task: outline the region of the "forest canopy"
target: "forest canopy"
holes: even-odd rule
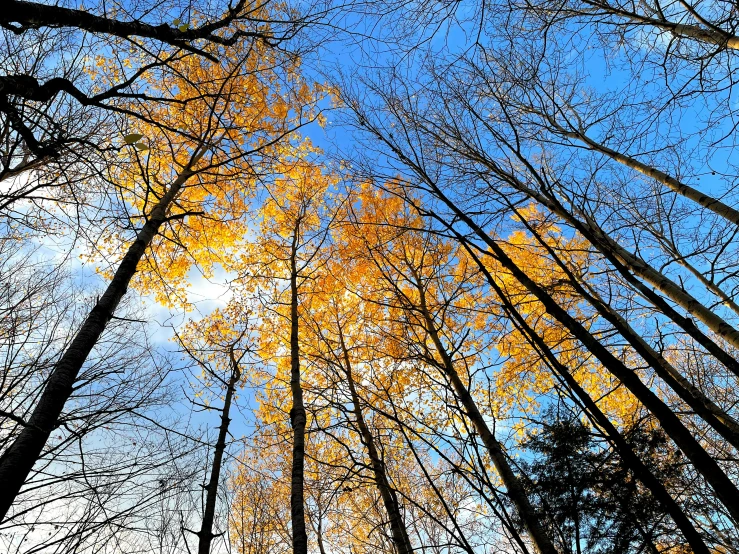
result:
[[[739,554],[739,166],[736,162],[739,10],[725,0],[495,0],[480,2],[173,0],[5,0],[0,15],[0,550],[9,554],[412,554]]]

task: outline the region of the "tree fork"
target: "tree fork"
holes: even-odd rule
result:
[[[739,49],[739,37],[731,33],[712,25],[708,28],[668,21],[664,16],[658,19],[615,7],[613,5],[595,0],[584,0],[585,4],[602,10],[606,13],[617,15],[636,22],[641,25],[650,25],[669,32],[679,38],[687,38],[729,49],[735,50]],[[706,25],[710,25],[701,17],[699,20]]]

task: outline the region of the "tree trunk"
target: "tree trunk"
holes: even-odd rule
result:
[[[568,278],[569,282],[576,292],[591,304],[604,319],[610,323],[629,343],[634,349],[654,370],[661,379],[708,424],[716,430],[726,441],[739,450],[739,423],[705,395],[660,354],[653,349],[629,324],[619,313],[610,306],[586,283],[581,283],[559,256],[543,239],[536,230],[527,223],[524,218],[519,216],[521,221],[537,240],[549,253]]]
[[[739,332],[678,285],[664,275],[653,268],[646,262],[624,248],[604,232],[600,228],[592,219],[583,214],[585,221],[581,222],[588,227],[589,233],[588,239],[595,238],[595,244],[603,253],[605,249],[635,275],[641,277],[649,284],[661,292],[676,304],[701,321],[710,329],[733,346],[739,349]]]
[[[622,17],[633,21],[640,26],[650,25],[669,32],[679,38],[689,38],[701,42],[715,45],[720,48],[739,49],[739,37],[703,20],[705,25],[710,25],[711,28],[672,22],[668,20],[662,15],[658,17],[652,17],[617,7],[607,2],[596,0],[583,0],[585,4],[603,12]]]
[[[400,510],[399,503],[395,491],[391,486],[387,478],[384,462],[376,449],[373,436],[365,421],[352,375],[352,367],[348,352],[340,325],[339,326],[339,335],[344,361],[344,369],[352,400],[354,415],[364,444],[371,462],[374,479],[383,501],[389,520],[392,538],[396,548],[397,554],[411,554],[413,550]]]
[[[206,499],[204,512],[200,530],[197,534],[199,538],[198,549],[198,554],[210,554],[211,543],[214,536],[212,530],[215,514],[215,510],[223,456],[226,448],[226,441],[230,420],[229,415],[233,396],[241,374],[238,364],[234,356],[232,345],[230,350],[231,376],[227,383],[226,394],[224,400],[224,405],[221,412],[221,423],[215,448],[212,467],[209,482],[205,488],[206,492]]]
[[[639,280],[637,276],[643,279],[689,313],[696,317],[715,333],[734,346],[739,348],[739,332],[685,291],[678,285],[645,262],[624,248],[601,229],[599,225],[584,213],[580,213],[582,220],[566,209],[554,196],[535,189],[523,183],[484,157],[470,153],[472,159],[482,164],[507,182],[514,188],[539,203],[571,225],[599,251],[639,293],[646,298],[737,376],[739,376],[739,362],[700,330],[691,319],[680,314],[662,297]],[[428,180],[434,194],[457,213],[461,213],[434,183]],[[525,160],[521,160],[535,176],[535,169]],[[547,185],[544,181],[539,181],[543,191]]]
[[[25,427],[0,459],[0,520],[3,520],[40,455],[51,433],[56,427],[65,404],[72,393],[75,381],[80,370],[115,311],[137,269],[137,265],[166,219],[168,209],[184,184],[193,174],[188,168],[180,174],[152,210],[147,221],[138,233],[121,262],[111,282],[90,312],[70,345],[56,364],[41,397]]]
[[[522,484],[510,465],[502,446],[496,439],[486,423],[475,402],[456,371],[451,357],[442,342],[427,306],[424,287],[419,278],[414,274],[416,288],[419,293],[420,308],[424,321],[424,326],[430,337],[438,354],[441,358],[441,362],[438,366],[450,380],[457,396],[466,410],[466,414],[479,434],[506,488],[508,495],[514,503],[521,518],[526,526],[537,549],[541,554],[555,554],[557,550],[546,533],[542,524],[542,516],[532,505]]]
[[[304,406],[300,375],[300,365],[298,305],[298,289],[297,250],[299,235],[299,221],[294,230],[290,259],[290,347],[292,407],[290,411],[290,420],[293,431],[293,442],[290,498],[293,554],[307,554],[307,535],[305,519],[304,496],[304,470],[305,448],[306,411]]]
[[[316,524],[313,524],[312,518],[310,518],[311,525],[316,533],[317,544],[319,550],[319,554],[327,554],[324,543],[323,538],[323,531],[322,522],[321,507],[320,503],[317,503],[317,507],[318,515]]]
[[[594,151],[601,153],[610,158],[655,180],[676,193],[690,200],[711,211],[735,225],[739,225],[739,212],[717,199],[681,182],[662,171],[643,163],[636,159],[616,151],[598,142],[581,132],[577,131],[569,131],[563,127],[553,118],[545,115],[546,118],[559,134],[580,141]]]

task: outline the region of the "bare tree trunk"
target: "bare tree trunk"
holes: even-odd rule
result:
[[[707,22],[701,17],[695,18],[705,25],[710,25],[710,27],[703,27],[673,22],[668,20],[662,15],[658,17],[651,17],[618,7],[606,2],[595,0],[584,0],[584,4],[588,5],[599,10],[631,20],[640,25],[650,25],[669,32],[677,37],[689,38],[701,42],[715,45],[722,48],[739,49],[739,37]],[[690,9],[692,15],[696,17],[697,13]]]
[[[602,308],[598,310],[619,332],[634,348],[667,385],[707,423],[716,431],[730,444],[739,450],[739,423],[686,378],[660,354],[653,349],[628,323],[624,318],[604,302],[594,291],[589,291],[593,298]]]
[[[466,410],[466,414],[479,434],[506,488],[508,494],[515,505],[538,551],[542,554],[555,554],[557,551],[547,534],[542,524],[542,515],[532,505],[522,484],[509,463],[502,446],[497,440],[485,421],[474,400],[462,381],[457,372],[452,359],[442,342],[427,306],[425,290],[417,274],[413,270],[415,282],[415,286],[419,294],[420,310],[423,317],[425,329],[428,333],[441,360],[438,366],[450,380],[454,389],[455,393]]]
[[[290,411],[290,420],[293,431],[293,441],[290,500],[291,504],[291,514],[293,554],[307,554],[307,536],[305,519],[304,492],[305,433],[307,418],[304,405],[300,374],[300,363],[298,305],[298,283],[297,254],[299,235],[299,220],[293,233],[290,261],[290,347],[292,407]]]
[[[654,415],[668,435],[687,457],[712,488],[733,519],[739,521],[739,490],[714,459],[687,429],[677,415],[648,387],[643,383],[638,375],[614,355],[578,321],[559,305],[555,299],[520,269],[495,240],[449,197],[418,163],[401,153],[392,141],[377,130],[375,135],[393,149],[400,159],[417,173],[430,193],[451,210],[455,218],[469,228],[473,233],[489,250],[486,254],[491,256],[543,305],[546,311],[569,331],[615,377]],[[569,223],[597,248],[618,270],[640,292],[733,371],[738,374],[737,361],[698,329],[689,318],[680,315],[664,299],[638,280],[635,276],[650,275],[654,283],[644,278],[678,304],[677,298],[681,298],[688,313],[708,311],[715,331],[725,339],[739,333],[670,280],[624,249],[610,237],[586,214],[578,213],[584,220],[580,220],[562,206],[554,196],[545,194],[549,185],[542,177],[538,183],[543,193],[532,188],[475,151],[469,154],[472,160],[483,164],[492,172]],[[414,204],[420,212],[439,221],[447,227],[452,226],[433,210]],[[522,154],[518,159],[537,177],[537,171]],[[665,291],[674,292],[678,289],[674,297]]]
[[[704,323],[708,328],[735,347],[739,348],[739,332],[674,282],[623,247],[601,229],[598,224],[585,214],[581,214],[581,220],[567,210],[555,199],[533,190],[514,179],[510,179],[511,184],[543,205],[572,225],[612,263],[618,268],[623,268],[620,272],[642,294],[698,342],[727,366],[735,375],[739,376],[739,365],[737,361],[702,333],[690,319],[680,315],[655,293],[636,279],[635,276],[640,277],[671,300]]]
[[[653,268],[646,262],[624,248],[604,232],[600,228],[592,219],[583,214],[585,220],[583,223],[588,227],[589,240],[594,239],[594,243],[602,252],[606,250],[635,275],[639,276],[674,302],[701,321],[710,329],[733,346],[739,349],[739,332],[732,326],[706,307],[699,301],[667,277]]]
[[[389,483],[385,469],[385,465],[375,446],[374,438],[364,418],[352,374],[352,367],[342,330],[339,323],[338,330],[344,361],[344,369],[352,401],[355,419],[368,455],[370,459],[375,483],[381,495],[389,520],[392,538],[396,548],[397,554],[411,554],[413,550],[400,510],[399,502],[395,491]]]
[[[602,153],[612,159],[653,179],[662,184],[674,192],[694,202],[736,225],[739,225],[739,212],[719,200],[708,195],[678,180],[664,172],[656,168],[643,163],[633,157],[623,154],[600,143],[580,131],[570,131],[559,124],[552,116],[543,115],[560,135],[580,141],[596,152]]]
[[[474,233],[490,250],[490,254],[543,305],[547,312],[568,330],[599,360],[601,364],[619,380],[657,419],[665,431],[685,454],[714,490],[716,494],[735,520],[739,521],[739,490],[710,455],[705,450],[670,408],[652,391],[642,382],[636,373],[625,365],[594,337],[590,334],[588,330],[555,301],[547,292],[531,279],[505,252],[496,241],[486,233],[465,213],[458,208],[435,184],[431,184],[435,195],[447,205]],[[443,222],[443,218],[433,214],[436,218]]]
[[[208,484],[205,488],[206,492],[206,502],[201,527],[197,535],[199,537],[198,554],[209,554],[214,535],[212,531],[223,457],[226,447],[226,441],[230,420],[229,414],[235,390],[241,376],[241,372],[237,361],[234,355],[233,344],[229,351],[231,366],[231,376],[227,384],[223,407],[221,413],[221,423],[217,441],[215,447],[210,477]]]
[[[633,471],[636,478],[644,484],[670,515],[690,545],[695,554],[709,554],[709,550],[695,527],[669,493],[662,482],[657,478],[634,452],[631,447],[586,391],[582,388],[566,367],[560,363],[556,356],[542,338],[531,327],[510,301],[478,256],[459,234],[458,239],[463,242],[466,250],[472,257],[497,295],[507,313],[511,316],[514,323],[528,341],[575,395],[597,424],[605,433],[608,439],[618,452],[625,464]]]
[[[137,265],[166,219],[168,210],[184,184],[193,174],[190,169],[183,170],[152,210],[145,225],[141,228],[120,264],[111,282],[90,312],[70,345],[57,363],[35,408],[25,427],[0,459],[0,520],[4,519],[11,506],[41,453],[51,433],[56,427],[65,404],[72,393],[75,381],[80,370],[115,311],[137,269]]]
[[[620,273],[639,292],[736,375],[739,376],[739,362],[699,329],[689,317],[682,316],[664,298],[640,281],[637,277],[641,278],[687,312],[701,321],[712,331],[735,347],[739,348],[739,332],[677,284],[623,247],[605,232],[592,218],[581,212],[578,218],[561,204],[553,194],[546,193],[548,184],[536,171],[529,161],[519,155],[519,159],[538,180],[541,191],[529,186],[481,155],[470,151],[470,158],[482,164],[512,187],[545,207],[571,225],[597,249]],[[448,205],[450,201],[436,185],[429,179],[429,184],[438,198]],[[423,169],[408,160],[412,167],[423,174]]]

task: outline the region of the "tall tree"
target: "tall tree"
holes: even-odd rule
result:
[[[480,436],[518,512],[539,552],[557,552],[543,527],[541,517],[531,503],[518,476],[513,470],[503,446],[495,437],[470,392],[471,384],[465,384],[457,369],[452,353],[463,349],[453,337],[460,323],[447,320],[447,316],[452,317],[453,305],[462,300],[468,279],[464,265],[454,268],[455,253],[453,248],[424,232],[422,219],[406,212],[388,214],[388,208],[403,209],[402,203],[389,201],[389,207],[376,205],[384,200],[383,195],[366,195],[366,216],[359,219],[362,223],[380,226],[388,220],[393,222],[392,232],[396,235],[374,237],[366,246],[371,261],[377,268],[378,278],[389,291],[389,300],[409,327],[401,333],[408,333],[416,343],[412,346],[426,362],[443,373],[463,407],[466,415]],[[462,358],[461,363],[467,366],[470,362]],[[448,347],[444,340],[451,340]]]
[[[292,428],[291,507],[292,541],[294,554],[307,554],[308,546],[305,507],[305,459],[307,415],[301,378],[301,364],[302,358],[300,346],[301,308],[310,292],[310,283],[324,263],[332,215],[329,200],[333,178],[307,159],[297,158],[285,164],[282,177],[277,178],[268,188],[259,213],[259,235],[239,261],[239,268],[247,285],[255,290],[262,288],[267,296],[264,300],[273,311],[273,317],[266,321],[275,326],[269,331],[265,330],[265,343],[269,357],[276,357],[279,350],[284,348],[288,351],[290,400],[289,419]],[[277,330],[286,330],[279,323],[287,323],[286,337]]]
[[[379,315],[368,303],[363,303],[356,297],[347,297],[352,287],[346,285],[353,280],[367,279],[367,275],[357,271],[356,261],[337,253],[333,259],[327,261],[327,270],[323,276],[312,306],[311,313],[305,315],[312,331],[305,336],[307,354],[336,372],[334,386],[338,388],[345,384],[349,409],[341,399],[334,402],[335,408],[343,412],[347,424],[356,431],[368,458],[373,481],[382,500],[395,549],[398,554],[409,554],[414,549],[402,514],[398,495],[390,481],[385,462],[365,413],[366,400],[360,398],[356,380],[362,378],[356,374],[355,365],[360,365],[373,358],[372,344],[363,322],[370,321]],[[347,230],[345,225],[341,225],[334,231],[338,242],[347,242],[346,237],[338,238]]]
[[[254,174],[244,172],[244,168],[266,167],[276,153],[291,148],[281,143],[301,120],[290,113],[290,100],[311,99],[313,91],[304,86],[293,94],[277,85],[283,71],[290,73],[296,60],[256,45],[244,54],[215,63],[205,60],[205,65],[182,63],[182,80],[175,83],[162,83],[163,87],[175,86],[185,97],[197,88],[200,101],[177,113],[159,112],[156,117],[187,127],[189,136],[168,134],[162,126],[155,125],[127,138],[131,160],[113,169],[111,179],[120,185],[124,199],[137,213],[129,219],[136,238],[123,248],[125,254],[111,276],[111,282],[88,315],[68,347],[56,364],[27,423],[0,458],[0,474],[6,486],[0,496],[0,513],[5,516],[44,447],[73,389],[79,372],[140,268],[143,276],[153,277],[153,273],[139,266],[145,264],[176,277],[195,259],[185,263],[175,258],[169,264],[166,243],[174,234],[181,239],[177,244],[192,245],[191,254],[208,257],[209,234],[182,232],[188,225],[176,224],[191,215],[210,213],[223,220],[213,231],[229,229],[224,214],[243,205],[244,195],[229,188],[223,180],[244,176],[237,189],[248,195]],[[261,98],[248,99],[243,96],[247,86],[264,93]],[[164,276],[144,282],[159,290],[165,289]],[[195,229],[204,227],[194,217]],[[164,256],[165,263],[157,263],[158,256]]]
[[[179,345],[196,366],[200,374],[197,380],[194,404],[205,410],[216,412],[220,421],[217,427],[217,436],[212,448],[212,456],[210,460],[210,469],[204,489],[203,511],[199,531],[188,530],[198,537],[198,554],[209,554],[212,549],[213,539],[226,533],[227,529],[215,534],[217,506],[223,478],[227,467],[231,432],[230,428],[238,390],[243,387],[245,375],[254,361],[250,357],[255,350],[250,311],[237,302],[233,302],[223,309],[216,309],[205,318],[196,322],[190,321],[182,333],[177,334]],[[213,399],[208,396],[214,396],[221,405],[213,406]]]

